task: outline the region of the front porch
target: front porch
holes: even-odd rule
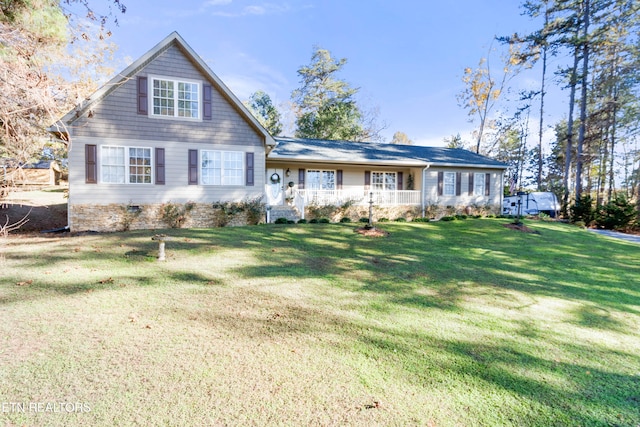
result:
[[[302,202],[306,205],[333,205],[340,206],[345,204],[360,205],[368,205],[371,199],[376,206],[403,206],[421,205],[421,199],[420,191],[412,190],[366,190],[362,188],[358,189],[346,189],[324,190],[307,189],[293,190],[286,196],[287,200],[296,202],[296,204]]]

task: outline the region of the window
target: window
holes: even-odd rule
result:
[[[392,191],[396,190],[396,172],[372,172],[371,187],[374,191]]]
[[[484,196],[485,194],[485,173],[474,173],[474,195],[479,196]]]
[[[244,175],[244,169],[243,152],[225,151],[202,151],[201,169],[202,185],[243,185]]]
[[[111,183],[122,184],[126,183],[141,184],[152,184],[152,167],[151,148],[137,147],[107,146],[102,146],[101,151],[101,181],[105,183]]]
[[[307,185],[309,189],[318,190],[335,190],[335,171],[331,170],[307,170]]]
[[[180,81],[158,78],[152,78],[152,114],[156,116],[173,117],[200,119],[200,84],[195,82]]]
[[[452,172],[444,172],[444,195],[455,195],[456,193],[456,173]]]

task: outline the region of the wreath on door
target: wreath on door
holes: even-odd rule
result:
[[[270,178],[271,183],[275,184],[280,183],[281,179],[278,173],[273,173]]]

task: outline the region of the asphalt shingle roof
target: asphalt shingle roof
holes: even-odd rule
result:
[[[439,165],[487,167],[505,169],[507,165],[496,160],[462,149],[408,145],[369,143],[280,137],[274,137],[278,145],[268,154],[268,158],[274,160],[288,160],[358,164],[400,164],[416,166]]]

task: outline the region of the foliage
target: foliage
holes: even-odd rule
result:
[[[192,211],[196,204],[192,202],[188,202],[184,204],[177,204],[169,202],[163,204],[160,209],[160,213],[162,221],[166,223],[169,227],[174,228],[181,228],[184,224],[187,218],[188,214]]]
[[[273,222],[276,224],[288,224],[288,219],[284,217],[279,217]]]
[[[596,216],[596,224],[601,227],[607,229],[624,229],[632,225],[638,214],[633,203],[627,199],[625,195],[619,192],[612,200],[598,209]]]
[[[593,198],[588,194],[584,194],[579,200],[577,200],[570,210],[571,214],[571,221],[574,222],[581,221],[588,225],[589,225],[595,220],[595,216],[596,212],[594,208]]]
[[[246,215],[246,220],[248,224],[256,225],[262,221],[266,209],[265,205],[262,201],[262,196],[257,196],[259,197],[245,199],[239,202],[221,201],[214,202],[212,205],[213,209],[217,210],[219,214],[217,221],[217,225],[221,227],[228,225],[234,216],[241,214]]]
[[[444,216],[439,219],[442,221],[448,222],[449,221],[453,221],[457,219],[456,216]]]
[[[368,141],[381,139],[379,133],[375,128],[374,118],[369,124],[365,123],[366,115],[357,104],[355,96],[358,91],[343,80],[336,78],[336,74],[340,71],[347,62],[346,58],[334,59],[329,51],[315,46],[310,65],[299,68],[297,72],[301,79],[301,87],[291,92],[296,112],[296,137],[305,138],[358,141]]]
[[[308,210],[310,216],[315,218],[328,217],[332,216],[339,212],[343,212],[346,208],[342,208],[335,205],[331,205],[329,204],[325,205],[321,205],[312,203],[305,208]]]
[[[129,231],[132,223],[139,217],[142,212],[142,210],[139,206],[135,206],[131,204],[125,206],[121,206],[122,212],[121,218],[122,228],[123,231]]]
[[[300,224],[307,224],[308,221],[306,219],[302,218],[303,219],[299,219],[297,223]]]
[[[277,109],[273,104],[269,95],[263,91],[257,91],[251,95],[250,100],[243,103],[268,132],[273,136],[277,136],[281,134],[282,130],[281,115]]]
[[[329,218],[323,217],[318,219],[318,223],[325,224],[327,224],[331,222]]]
[[[396,222],[407,222],[406,218],[402,217],[399,217],[394,220]]]
[[[464,69],[463,81],[466,87],[458,96],[458,102],[463,108],[468,109],[468,116],[476,116],[479,120],[475,149],[476,153],[481,153],[481,144],[485,133],[485,129],[490,122],[490,118],[498,100],[507,89],[507,84],[525,65],[520,56],[520,46],[516,43],[509,43],[508,52],[502,55],[498,69],[502,71],[497,72],[491,67],[490,56],[481,59],[476,70],[469,67]]]
[[[391,144],[408,145],[412,145],[413,141],[408,137],[406,133],[400,131],[396,131],[398,132],[395,132],[392,138]]]
[[[340,220],[341,223],[350,223],[351,221],[352,220],[348,217],[342,217]]]
[[[0,101],[0,157],[9,157],[23,163],[38,159],[41,152],[48,143],[46,128],[63,112],[70,110],[77,100],[85,97],[97,87],[97,81],[112,70],[100,65],[107,62],[114,46],[107,44],[104,25],[111,16],[111,4],[121,12],[126,10],[119,0],[110,1],[110,11],[108,15],[97,14],[90,8],[88,0],[13,0],[0,3],[0,76],[0,90],[3,94]],[[86,9],[87,17],[82,20],[63,8],[76,2]],[[94,27],[95,22],[99,22],[99,28]]]

